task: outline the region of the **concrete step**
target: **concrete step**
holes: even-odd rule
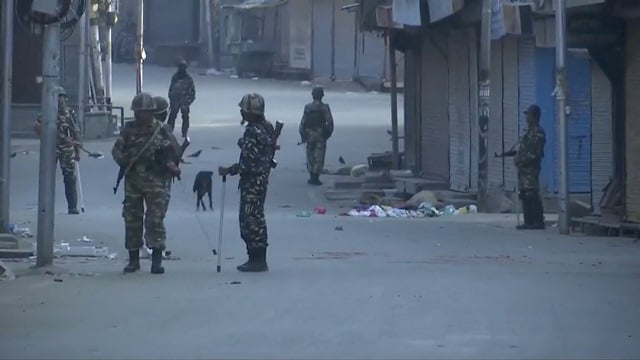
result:
[[[349,179],[338,179],[334,180],[332,185],[333,189],[340,190],[348,190],[346,189],[354,190],[361,189],[362,186],[364,182],[362,179],[356,179],[353,178]]]
[[[415,194],[423,190],[431,190],[435,191],[444,190],[449,190],[449,186],[446,182],[412,177],[414,178],[395,178],[396,187],[397,187],[399,191],[410,194]]]
[[[325,192],[325,197],[330,201],[353,200],[357,200],[361,198],[362,194],[362,190],[344,190],[330,189]]]

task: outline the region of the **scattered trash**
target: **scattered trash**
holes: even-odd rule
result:
[[[337,231],[343,231],[343,226],[336,226],[334,230]]]
[[[54,278],[53,281],[56,282],[61,282],[59,283],[63,282],[63,279],[59,278]]]
[[[91,246],[72,246],[68,243],[62,242],[58,245],[54,245],[54,256],[59,257],[101,257],[110,258],[111,254],[109,252],[107,247]]]
[[[326,214],[326,208],[324,207],[316,207],[315,210],[316,213],[319,214]]]
[[[368,165],[362,164],[361,165],[357,165],[352,167],[350,171],[350,175],[353,177],[359,177],[364,176],[369,169]]]
[[[235,257],[225,257],[225,260],[231,260],[235,259]]]
[[[311,217],[311,213],[307,211],[303,211],[301,212],[296,215],[297,217],[306,218]]]
[[[15,236],[23,238],[29,238],[33,237],[33,235],[28,227],[22,227],[15,224],[9,224],[8,229],[9,233]]]
[[[83,235],[82,238],[78,239],[78,241],[83,242],[93,242],[93,239],[88,238],[88,237]]]
[[[237,75],[230,75],[230,78],[234,79],[238,79],[240,77]]]
[[[251,79],[255,81],[258,80],[260,79],[257,77],[254,77]]]
[[[229,285],[239,285],[242,283],[239,281],[232,281],[225,284]]]
[[[224,73],[213,68],[209,69],[208,69],[205,74],[207,75],[216,76],[223,75]]]
[[[216,249],[212,249],[213,255],[217,255],[217,253]]]
[[[302,81],[300,84],[300,85],[305,86],[310,86],[313,84],[309,81]]]
[[[214,150],[220,150],[221,148],[217,146],[212,146],[211,149]]]
[[[381,205],[376,205],[368,207],[357,207],[342,215],[360,217],[380,217],[403,218],[420,218],[431,217],[450,216],[477,213],[477,208],[473,205],[462,207],[460,209],[456,209],[453,205],[448,205],[439,210],[435,206],[428,202],[423,202],[414,210],[412,210]]]

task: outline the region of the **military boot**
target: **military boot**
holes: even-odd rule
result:
[[[158,249],[153,249],[151,257],[152,262],[151,269],[151,273],[154,274],[163,274],[165,273],[165,269],[161,265],[162,261],[163,251]]]
[[[237,270],[241,272],[263,272],[268,271],[268,266],[266,262],[266,248],[257,248],[255,249],[251,249],[248,253],[249,258],[247,262],[241,265],[237,266]]]
[[[516,227],[517,230],[527,230],[531,228],[532,221],[531,200],[525,197],[523,197],[522,202],[522,213],[524,221],[524,223],[517,226]]]
[[[309,185],[317,186],[321,186],[322,184],[319,179],[319,174],[315,173],[311,173],[310,176],[310,178],[308,182]]]
[[[538,198],[532,201],[532,223],[530,229],[535,230],[543,230],[546,228],[544,220],[544,211],[542,202],[539,196]]]
[[[129,251],[129,252],[129,262],[124,268],[123,272],[126,273],[132,273],[140,269],[139,252],[139,250]]]
[[[65,191],[65,195],[68,205],[68,214],[79,214],[77,207],[77,196],[75,180],[73,177],[65,177],[64,180]]]

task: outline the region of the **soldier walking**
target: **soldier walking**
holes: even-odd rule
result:
[[[518,182],[520,191],[519,196],[522,202],[524,224],[517,227],[520,230],[534,229],[545,229],[544,218],[544,212],[542,200],[540,196],[540,183],[539,179],[546,140],[546,135],[540,124],[541,109],[536,105],[531,105],[525,113],[527,121],[528,129],[521,139],[517,152],[514,158],[514,163],[518,171]]]
[[[163,157],[158,159],[157,154],[167,151],[178,152],[177,141],[169,129],[153,117],[157,107],[150,94],[140,93],[133,98],[131,106],[135,116],[135,121],[126,123],[112,149],[113,160],[121,167],[129,170],[125,172],[125,195],[122,214],[125,222],[125,246],[129,253],[129,262],[124,269],[125,274],[140,270],[139,251],[143,244],[143,233],[147,248],[152,249],[152,257],[151,274],[163,274],[165,270],[161,265],[163,252],[166,248],[166,233],[164,222],[170,199],[170,182],[173,176],[179,175],[180,171],[177,164]]]
[[[175,127],[175,122],[178,112],[181,112],[182,120],[182,137],[186,139],[190,124],[189,120],[190,106],[196,98],[196,91],[193,79],[187,72],[187,62],[183,60],[178,63],[178,70],[172,77],[168,95],[170,103],[170,112],[168,120],[168,124],[172,131]]]
[[[59,93],[58,98],[58,112],[56,125],[57,129],[57,143],[56,148],[57,160],[60,164],[65,190],[65,196],[67,201],[69,214],[79,214],[77,207],[77,196],[75,167],[75,162],[80,160],[80,153],[79,149],[81,145],[80,138],[80,130],[75,112],[66,105],[67,96],[66,92],[63,88]],[[34,130],[39,137],[42,131],[41,114],[39,114],[34,125]]]
[[[268,266],[266,260],[266,249],[268,245],[267,227],[265,219],[264,208],[270,172],[274,165],[273,156],[276,146],[276,135],[273,125],[265,119],[264,114],[265,103],[261,95],[253,93],[245,95],[239,103],[241,109],[242,123],[248,122],[243,136],[238,142],[241,151],[239,162],[229,167],[219,167],[219,176],[234,175],[240,175],[239,187],[240,191],[240,200],[239,219],[241,238],[245,241],[248,257],[248,261],[236,268],[242,272],[255,272],[268,271]]]
[[[320,174],[324,171],[324,166],[327,140],[331,137],[334,129],[334,123],[329,105],[322,102],[324,96],[324,92],[323,88],[318,86],[312,90],[312,97],[313,101],[305,106],[299,129],[302,142],[306,144],[306,152],[307,166],[310,176],[308,184],[316,186],[322,185],[319,179]]]

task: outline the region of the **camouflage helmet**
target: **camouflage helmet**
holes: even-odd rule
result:
[[[177,60],[176,66],[179,68],[187,68],[188,66],[187,62],[183,59],[182,59],[178,61]]]
[[[259,115],[264,115],[265,105],[264,98],[260,95],[256,93],[251,93],[243,96],[239,104],[239,106],[245,113]]]
[[[63,96],[67,97],[67,93],[65,89],[63,87],[59,87],[58,90],[58,96]]]
[[[320,98],[324,97],[324,90],[322,86],[315,86],[312,91],[312,97],[315,98]]]
[[[155,114],[159,114],[168,111],[169,107],[169,104],[165,98],[161,96],[152,97],[156,107],[156,108],[154,112]]]
[[[131,111],[153,111],[157,108],[153,98],[150,94],[142,92],[136,95],[133,99],[131,105]]]

